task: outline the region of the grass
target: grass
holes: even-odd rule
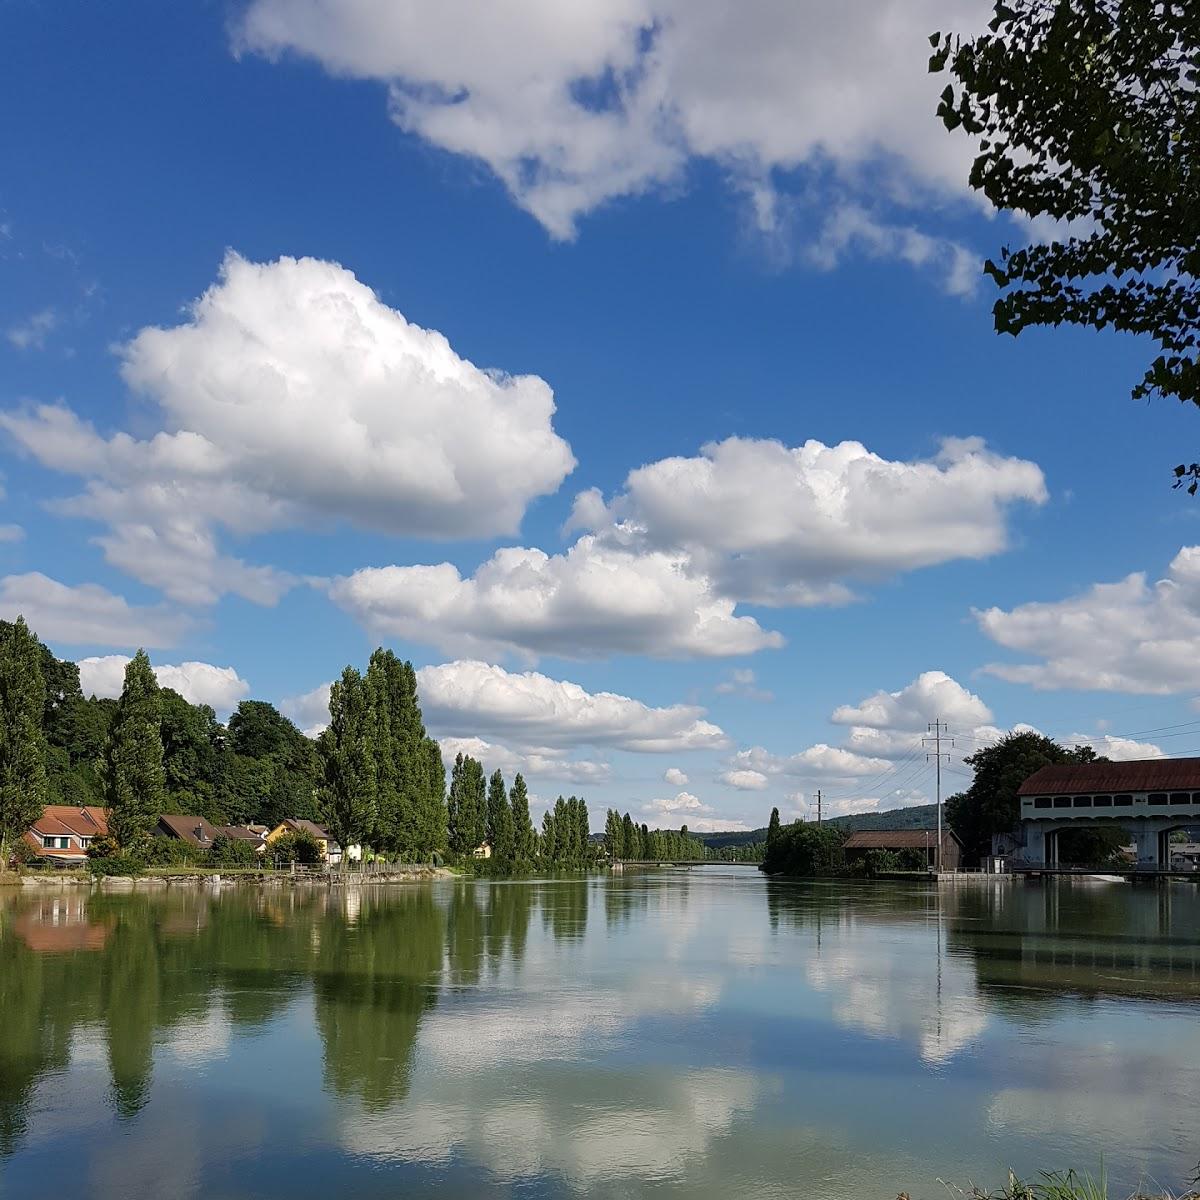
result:
[[[974,1186],[968,1191],[947,1185],[948,1194],[963,1200],[1115,1200],[1110,1193],[1107,1174],[1102,1161],[1098,1177],[1076,1171],[1041,1173],[1038,1182],[1028,1183],[1019,1180],[1010,1172],[1007,1184],[999,1190],[986,1191]],[[1138,1191],[1127,1200],[1200,1200],[1200,1192],[1190,1190],[1177,1196],[1166,1192],[1157,1192],[1152,1195]],[[1200,1182],[1200,1167],[1192,1182],[1193,1187]],[[909,1200],[907,1193],[901,1193],[897,1200]]]

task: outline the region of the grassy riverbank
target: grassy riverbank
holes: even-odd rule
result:
[[[1098,1176],[1094,1177],[1086,1173],[1081,1174],[1074,1171],[1043,1173],[1037,1182],[1029,1183],[1021,1181],[1011,1174],[1006,1185],[997,1190],[985,1190],[973,1185],[968,1190],[947,1185],[948,1196],[968,1200],[1200,1200],[1200,1191],[1194,1190],[1200,1181],[1200,1167],[1184,1192],[1153,1191],[1147,1193],[1140,1188],[1132,1193],[1118,1195],[1111,1191],[1106,1172],[1102,1167]],[[897,1200],[910,1200],[908,1192],[901,1192]]]

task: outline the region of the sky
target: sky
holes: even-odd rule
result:
[[[777,804],[785,818],[854,812],[928,802],[936,790],[923,736],[940,719],[954,740],[942,779],[946,795],[970,783],[966,755],[1023,726],[1121,758],[1200,752],[1200,712],[1190,668],[1200,650],[1200,502],[1170,488],[1172,466],[1197,457],[1198,417],[1173,402],[1129,399],[1155,348],[1136,339],[1065,329],[996,336],[984,259],[1053,230],[988,208],[966,185],[972,147],[933,116],[942,81],[925,73],[931,31],[976,29],[987,15],[973,0],[869,0],[848,8],[801,0],[493,0],[182,0],[178,3],[8,0],[0,26],[0,617],[21,614],[57,654],[80,661],[86,691],[115,695],[127,656],[145,646],[163,683],[225,715],[244,697],[270,699],[307,731],[320,728],[328,681],[384,644],[417,666],[426,722],[449,758],[462,749],[528,781],[536,806],[573,792],[661,827],[756,828]]]

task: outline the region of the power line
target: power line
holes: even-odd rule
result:
[[[948,733],[949,726],[938,718],[927,727],[933,733],[934,753],[926,755],[927,760],[932,757],[936,765],[936,800],[937,826],[936,871],[940,875],[942,867],[942,802],[941,797],[942,745],[943,729]],[[954,740],[950,738],[950,746],[955,745]],[[948,751],[944,756],[949,759]],[[929,739],[924,739],[927,745]]]

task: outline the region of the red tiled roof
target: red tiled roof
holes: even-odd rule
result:
[[[108,830],[105,810],[101,807],[89,806],[47,805],[44,810],[42,818],[31,827],[37,832],[58,835],[73,834],[77,836],[90,837],[106,835]],[[47,825],[43,829],[43,821]]]
[[[169,835],[194,845],[210,846],[220,832],[204,818],[196,815],[162,814],[159,818],[159,827],[165,827]]]
[[[1177,790],[1200,790],[1200,758],[1161,759],[1053,765],[1040,768],[1021,785],[1018,794],[1022,796],[1039,795],[1166,791]]]
[[[39,858],[55,858],[76,861],[82,861],[86,856],[86,851],[78,846],[73,846],[66,849],[44,847],[39,836],[30,830],[23,835],[26,842],[35,852]]]
[[[887,849],[891,850],[910,849],[923,849],[937,846],[937,830],[908,829],[904,830],[884,830],[876,829],[851,832],[844,844],[844,849]],[[956,837],[950,829],[944,829],[943,834],[943,843]]]

